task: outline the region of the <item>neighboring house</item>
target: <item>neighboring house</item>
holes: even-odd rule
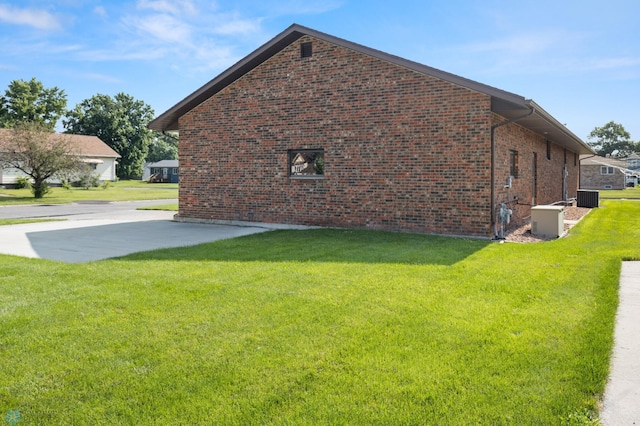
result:
[[[626,168],[627,166],[627,169],[636,171],[636,170],[640,171],[640,157],[637,153],[633,153],[625,159],[627,163]]]
[[[628,163],[626,159],[619,159],[607,157],[595,156],[587,156],[580,159],[581,166],[580,171],[580,189],[600,190],[605,189],[624,189],[628,183],[636,183],[637,179],[633,171],[627,168]]]
[[[142,180],[148,180],[151,182],[165,182],[178,183],[179,175],[179,160],[160,160],[162,161],[151,163],[145,163],[143,173]]]
[[[94,173],[99,176],[100,181],[116,181],[116,169],[117,159],[121,157],[120,155],[96,136],[92,136],[68,134],[51,133],[50,138],[64,139],[69,141],[74,150],[74,154],[79,156],[83,162],[87,163]],[[0,169],[0,185],[14,185],[18,176],[24,176],[23,172],[13,169]],[[12,129],[0,129],[0,156],[2,151],[2,142],[11,137]],[[56,179],[51,179],[49,183],[61,183]]]
[[[180,132],[179,150],[181,170],[178,220],[213,222],[238,221],[362,228],[482,237],[487,239],[497,234],[501,202],[513,211],[514,219],[524,220],[530,215],[531,205],[555,203],[577,196],[580,154],[595,154],[591,148],[533,101],[511,93],[294,24],[279,35],[188,96],[150,123],[150,129]]]

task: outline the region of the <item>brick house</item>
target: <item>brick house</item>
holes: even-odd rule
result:
[[[180,132],[179,154],[181,170],[178,220],[192,221],[240,221],[380,229],[489,238],[495,236],[499,208],[504,201],[514,213],[513,218],[523,220],[529,216],[531,205],[551,203],[576,196],[579,176],[579,154],[593,154],[591,148],[530,99],[294,24],[151,122],[150,129]],[[297,165],[301,158],[313,160],[314,167]]]
[[[593,190],[612,189],[625,189],[629,174],[624,171],[632,172],[626,168],[628,164],[626,160],[599,156],[589,156],[581,159],[580,178],[580,185],[581,189]]]

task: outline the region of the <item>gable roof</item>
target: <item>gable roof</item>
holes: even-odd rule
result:
[[[606,166],[620,167],[624,168],[627,166],[627,162],[623,159],[619,159],[615,158],[598,156],[590,156],[585,158],[580,159],[581,165],[584,166],[590,166],[594,165],[601,166],[605,165]]]
[[[162,167],[173,168],[178,168],[179,166],[179,160],[161,160],[161,161],[149,163],[145,164],[145,167],[154,168]]]
[[[518,124],[548,138],[557,144],[580,154],[596,154],[588,145],[533,101],[512,93],[396,56],[295,24],[293,24],[275,37],[182,100],[152,121],[148,127],[157,131],[179,130],[178,119],[185,114],[241,77],[261,64],[287,46],[306,35],[367,55],[485,94],[491,97],[491,110],[509,120],[518,118]],[[522,117],[530,112],[528,116]]]
[[[120,158],[121,156],[114,150],[96,136],[69,134],[52,133],[48,136],[51,141],[60,140],[68,140],[75,149],[77,155],[85,157],[103,157]],[[0,152],[2,147],[11,136],[12,129],[0,129]]]

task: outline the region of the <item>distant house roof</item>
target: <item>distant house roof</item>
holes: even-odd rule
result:
[[[266,61],[287,46],[306,35],[385,61],[485,94],[491,97],[491,110],[507,119],[518,119],[518,124],[548,138],[555,143],[580,154],[596,154],[588,145],[533,101],[518,95],[421,64],[370,48],[305,27],[294,24],[231,67],[179,102],[174,106],[159,116],[148,125],[150,129],[162,131],[179,131],[178,119],[183,115]]]
[[[67,140],[76,149],[75,154],[84,157],[103,157],[120,158],[121,156],[114,150],[96,136],[69,134],[52,133],[48,136],[51,141],[60,140]],[[0,152],[11,136],[13,131],[12,129],[11,129],[0,129]]]
[[[147,163],[146,166],[150,168],[154,167],[155,168],[163,167],[170,168],[178,168],[179,166],[179,160],[160,160],[162,161],[151,163]]]
[[[618,159],[609,157],[595,156],[591,156],[580,159],[580,161],[582,166],[589,166],[593,165],[602,166],[609,166],[622,168],[626,168],[627,164],[626,160]]]

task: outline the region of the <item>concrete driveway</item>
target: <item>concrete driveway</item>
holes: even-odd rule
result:
[[[154,249],[194,245],[217,240],[264,232],[270,229],[267,225],[241,226],[183,223],[171,221],[175,212],[136,210],[141,206],[165,204],[176,200],[161,200],[157,201],[111,203],[82,203],[66,205],[8,206],[0,207],[0,218],[44,218],[67,219],[62,221],[0,226],[0,253],[35,258],[39,258],[73,263],[93,261]]]

